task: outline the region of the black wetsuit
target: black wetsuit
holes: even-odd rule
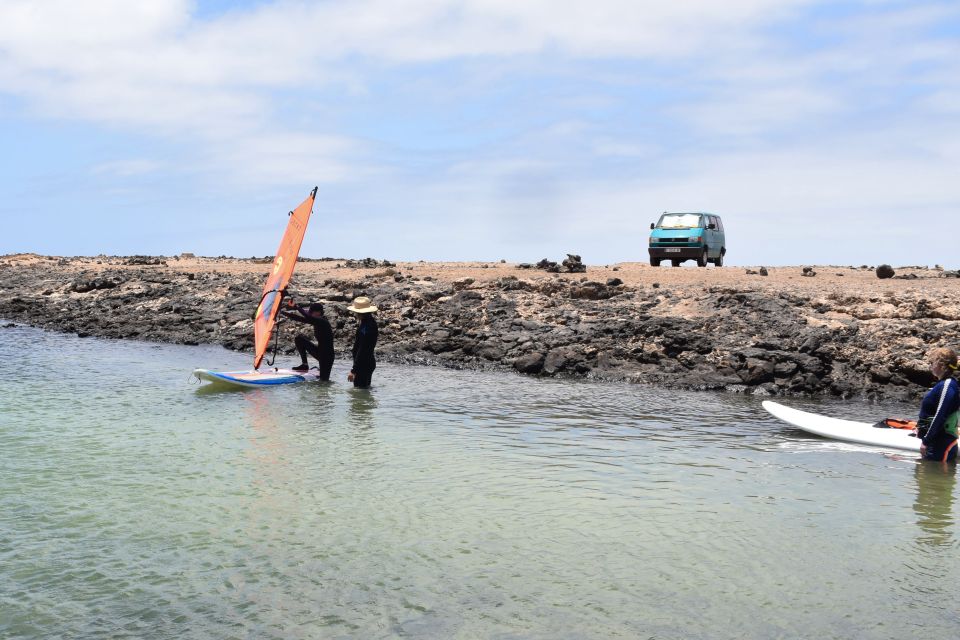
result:
[[[302,307],[297,307],[298,314],[283,311],[284,315],[293,320],[314,326],[315,345],[307,336],[301,334],[295,337],[295,346],[301,358],[303,364],[307,364],[307,352],[319,361],[319,374],[320,380],[328,381],[334,359],[334,349],[333,332],[330,324],[325,316],[311,316]]]
[[[353,367],[350,372],[354,374],[354,387],[361,388],[366,388],[370,386],[373,372],[376,367],[375,353],[374,352],[378,337],[378,326],[372,314],[366,313],[361,315],[356,334],[355,341],[352,351],[353,357]]]

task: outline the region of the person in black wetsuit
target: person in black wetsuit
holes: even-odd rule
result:
[[[375,353],[374,352],[378,337],[378,326],[373,315],[378,309],[368,297],[362,296],[356,298],[347,309],[357,314],[359,321],[352,353],[353,357],[353,366],[348,376],[348,381],[352,381],[356,388],[370,388],[373,371],[376,367]]]
[[[313,326],[316,343],[312,342],[307,335],[298,335],[295,339],[295,346],[301,358],[301,364],[292,368],[296,371],[305,371],[309,369],[307,358],[308,353],[319,361],[319,379],[328,382],[334,358],[334,349],[333,332],[330,324],[325,316],[322,303],[311,303],[307,309],[295,305],[296,313],[286,311],[282,312],[285,317]]]

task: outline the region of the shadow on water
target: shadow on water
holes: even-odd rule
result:
[[[915,476],[917,483],[917,492],[913,507],[917,517],[917,523],[924,534],[917,539],[920,543],[938,546],[952,546],[954,521],[953,515],[954,492],[956,481],[956,465],[930,462],[921,462],[916,465]]]

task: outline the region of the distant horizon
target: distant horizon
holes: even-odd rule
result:
[[[60,259],[91,259],[106,258],[125,259],[138,258],[161,259],[178,259],[182,257],[213,260],[220,259],[269,263],[274,259],[274,255],[253,256],[213,255],[203,255],[192,252],[182,252],[174,254],[113,254],[73,255],[45,254],[28,251],[0,254],[0,259],[23,255],[34,255],[41,258]],[[459,264],[468,263],[517,265],[522,264],[534,265],[543,259],[559,262],[567,256],[566,252],[561,256],[546,256],[530,260],[484,259],[464,259],[442,260],[410,259],[370,256],[340,257],[300,255],[297,261],[312,262],[338,262],[372,260],[396,263],[454,263]],[[789,264],[725,264],[723,268],[732,268],[741,269],[767,267],[776,269],[812,267],[861,270],[866,269],[873,270],[882,265],[888,265],[895,269],[941,270],[952,271],[942,265],[896,264],[884,262],[876,262],[871,264],[856,265],[852,264],[807,263]],[[602,267],[626,264],[635,264],[648,265],[648,260],[626,260],[594,263],[584,259],[584,264],[589,267]],[[693,261],[689,261],[677,268],[697,268]],[[669,269],[674,268],[665,264],[658,268]],[[578,275],[575,273],[560,272],[567,275]],[[706,269],[713,269],[717,267],[710,266]]]
[[[0,131],[9,151],[0,162],[0,253],[35,252],[50,255],[176,255],[182,246],[204,255],[263,255],[275,249],[286,213],[318,185],[315,213],[303,247],[306,255],[383,255],[434,261],[559,259],[557,247],[576,252],[593,264],[646,260],[648,225],[664,211],[708,211],[724,217],[730,265],[885,263],[960,265],[951,222],[960,212],[960,3],[937,0],[740,0],[730,3],[695,0],[672,4],[643,0],[570,0],[564,3],[461,0],[408,0],[401,12],[389,1],[173,0],[162,2],[11,0],[0,4]]]

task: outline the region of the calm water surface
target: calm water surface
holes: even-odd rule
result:
[[[0,638],[895,638],[956,638],[960,627],[956,598],[960,577],[955,472],[878,450],[812,439],[766,415],[754,397],[383,365],[376,372],[373,391],[355,391],[345,383],[346,362],[334,365],[335,383],[239,392],[207,392],[189,381],[192,368],[248,368],[250,357],[210,347],[183,347],[79,338],[9,327],[0,334],[0,550]],[[832,402],[821,410],[862,419],[914,412],[912,407]]]

